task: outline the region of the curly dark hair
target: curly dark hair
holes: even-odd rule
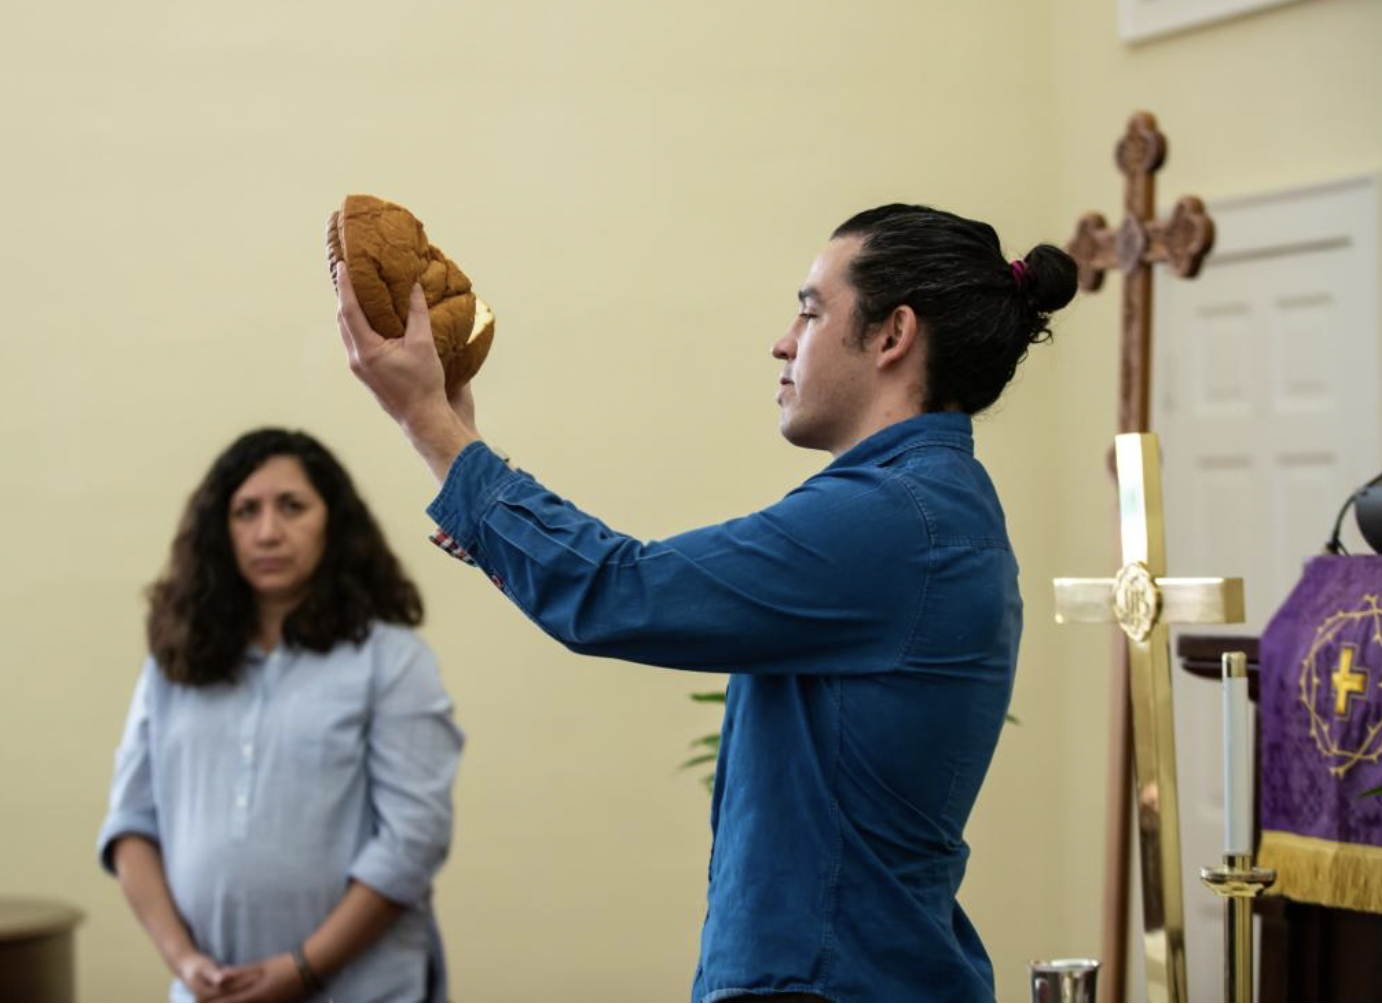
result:
[[[869,331],[901,305],[909,306],[925,326],[928,339],[925,412],[953,405],[968,414],[979,413],[996,401],[1026,355],[1029,345],[1050,340],[1049,315],[1069,303],[1077,289],[1077,265],[1063,250],[1044,243],[1031,249],[1019,265],[1007,262],[994,229],[987,224],[923,205],[890,204],[857,214],[837,228],[832,237],[861,236],[862,245],[850,264],[849,280],[856,293],[856,339],[861,346],[868,341]]]
[[[254,594],[237,567],[228,525],[230,499],[247,478],[268,460],[282,455],[297,458],[327,509],[326,546],[303,599],[283,621],[284,643],[322,653],[343,641],[363,642],[374,620],[417,626],[424,616],[420,592],[406,574],[344,468],[320,442],[304,432],[267,427],[241,436],[217,458],[187,503],[164,573],[148,589],[149,610],[146,623],[149,649],[168,680],[197,687],[235,681],[257,622]]]

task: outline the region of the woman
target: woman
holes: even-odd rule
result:
[[[410,628],[422,620],[422,603],[343,467],[320,443],[304,433],[265,428],[241,437],[218,458],[188,503],[165,574],[151,588],[147,629],[150,653],[138,683],[116,761],[110,808],[99,838],[100,855],[173,973],[172,999],[267,1000],[444,1000],[444,969],[430,903],[430,883],[447,855],[451,828],[450,788],[463,741],[432,655]]]

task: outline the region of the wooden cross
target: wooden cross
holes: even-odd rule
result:
[[[1117,622],[1126,636],[1133,715],[1133,753],[1144,894],[1143,898],[1148,1001],[1187,1001],[1180,839],[1169,646],[1170,623],[1240,623],[1244,618],[1243,581],[1238,578],[1167,578],[1158,438],[1150,434],[1125,434],[1115,437],[1115,452],[1118,475],[1123,566],[1114,579],[1055,579],[1057,622]],[[1124,989],[1115,987],[1112,994],[1119,1000]]]
[[[1080,288],[1092,293],[1101,287],[1106,269],[1117,268],[1123,272],[1122,339],[1120,354],[1118,432],[1143,433],[1150,428],[1152,264],[1164,260],[1182,278],[1195,276],[1214,242],[1214,226],[1198,197],[1182,198],[1167,222],[1155,219],[1155,174],[1166,161],[1167,143],[1151,113],[1139,112],[1130,117],[1124,137],[1116,146],[1115,162],[1125,177],[1125,219],[1115,231],[1098,212],[1083,216],[1066,249],[1078,263]],[[1120,649],[1111,694],[1110,774],[1106,845],[1102,999],[1118,1001],[1125,990],[1129,862],[1128,809],[1131,765],[1127,655]]]
[[[1079,265],[1079,288],[1092,293],[1102,286],[1104,271],[1116,267],[1124,273],[1121,350],[1119,432],[1145,432],[1149,429],[1152,263],[1165,262],[1182,278],[1194,278],[1212,247],[1216,230],[1200,199],[1192,196],[1180,199],[1168,221],[1155,219],[1155,174],[1164,163],[1168,145],[1152,114],[1140,111],[1130,118],[1126,133],[1116,148],[1115,161],[1125,177],[1125,219],[1116,230],[1109,227],[1101,213],[1088,213],[1080,219],[1074,236],[1066,249]]]

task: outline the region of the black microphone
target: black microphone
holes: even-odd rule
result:
[[[1344,517],[1350,505],[1354,506],[1358,528],[1365,541],[1375,552],[1382,553],[1382,486],[1382,473],[1348,496],[1341,508],[1335,522],[1331,536],[1324,546],[1325,553],[1345,556],[1349,553],[1339,538]]]

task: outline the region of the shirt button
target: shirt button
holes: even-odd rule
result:
[[[247,805],[247,799],[245,795],[241,795],[236,797],[236,807],[244,809]]]
[[[251,759],[253,754],[253,744],[245,743],[242,749],[243,755],[246,760]]]

